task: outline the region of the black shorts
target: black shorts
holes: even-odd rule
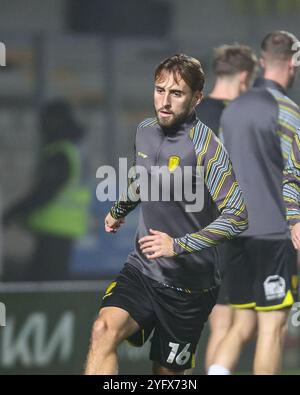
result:
[[[277,310],[292,306],[297,299],[298,295],[297,254],[290,240],[266,240],[249,237],[241,237],[226,243],[225,259],[227,264],[226,279],[228,288],[229,302],[234,308],[253,308],[258,311],[266,311]]]
[[[130,264],[126,264],[115,281],[109,286],[103,298],[101,308],[112,306],[121,308],[127,311],[140,327],[140,330],[128,339],[130,343],[140,347],[154,330],[151,343],[150,359],[167,368],[180,371],[194,367],[195,363],[195,351],[204,325],[216,301],[218,291],[218,287],[192,293],[184,292],[150,279]]]
[[[217,246],[219,257],[218,264],[218,268],[221,280],[220,291],[219,289],[218,298],[216,304],[224,305],[228,305],[229,303],[229,298],[228,281],[226,268],[227,266],[226,257],[225,259],[226,251],[226,243],[225,243],[218,246]]]
[[[229,294],[228,285],[229,287],[228,281],[227,274],[228,273],[224,272],[221,281],[220,289],[218,295],[217,301],[216,304],[223,305],[228,305],[229,303]]]

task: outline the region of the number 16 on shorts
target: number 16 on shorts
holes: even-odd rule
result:
[[[173,364],[175,359],[175,361],[177,365],[182,366],[186,364],[189,361],[191,354],[190,350],[189,352],[190,343],[186,344],[182,351],[178,353],[180,344],[171,342],[170,341],[169,346],[171,349],[169,356],[168,355],[167,363]]]

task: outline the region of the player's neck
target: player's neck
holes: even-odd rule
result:
[[[210,97],[214,99],[225,100],[234,100],[240,93],[240,85],[238,80],[230,79],[221,79],[217,80],[213,89],[209,96]]]
[[[285,70],[275,69],[265,69],[264,76],[265,79],[271,80],[276,82],[277,83],[286,90],[288,88],[289,80],[288,72],[285,72]]]

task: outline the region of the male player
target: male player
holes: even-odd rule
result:
[[[145,183],[135,181],[129,185],[128,195],[116,202],[105,219],[106,232],[116,231],[124,221],[125,216],[140,203],[140,214],[134,251],[129,254],[126,264],[120,274],[107,290],[97,319],[93,328],[86,370],[86,374],[117,374],[117,346],[126,338],[136,342],[139,334],[143,334],[145,339],[154,327],[150,357],[153,362],[153,374],[182,374],[193,365],[195,349],[205,322],[216,301],[218,286],[216,271],[217,252],[215,246],[222,241],[232,238],[247,228],[247,214],[244,202],[227,153],[212,131],[196,118],[195,107],[201,102],[204,79],[204,74],[199,60],[184,55],[175,55],[161,62],[155,72],[154,102],[156,117],[142,122],[138,127],[135,141],[136,155],[136,168],[141,167],[147,170],[150,179],[159,180],[159,190],[165,187],[162,177],[157,177],[155,166],[168,169],[173,185],[178,173],[182,174],[182,181],[173,186],[183,190],[186,179],[185,172],[187,167],[192,170],[193,188],[197,187],[198,178],[204,181],[203,197],[204,208],[195,212],[186,206],[186,198],[177,201],[172,194],[170,201],[147,199]],[[214,217],[214,204],[219,208],[219,217]]]
[[[299,107],[286,96],[286,91],[293,83],[296,73],[296,66],[294,62],[294,43],[298,41],[294,35],[284,31],[276,31],[267,35],[261,43],[262,55],[261,63],[264,70],[264,78],[258,80],[253,88],[230,104],[223,113],[221,123],[225,145],[231,158],[246,201],[249,217],[249,228],[243,236],[227,244],[227,250],[229,295],[229,302],[236,308],[233,324],[219,347],[214,363],[209,370],[208,374],[230,374],[237,362],[243,346],[254,334],[257,322],[257,341],[254,362],[254,374],[276,374],[280,371],[283,337],[289,310],[294,303],[297,286],[296,279],[296,255],[289,238],[282,195],[282,171],[290,151],[293,138],[297,129],[300,125],[300,116]]]
[[[256,69],[257,63],[257,59],[251,48],[245,45],[233,44],[235,45],[224,45],[215,49],[213,64],[213,71],[216,78],[213,89],[209,95],[203,99],[196,109],[198,118],[218,135],[220,126],[220,119],[223,111],[228,103],[236,98],[248,89],[253,79]],[[211,313],[209,318],[210,328],[210,335],[207,347],[206,358],[206,371],[213,362],[215,353],[221,341],[227,333],[232,322],[233,314],[233,310],[228,303],[228,292],[227,287],[225,262],[223,258],[222,249],[223,245],[218,246],[220,254],[220,268],[222,280],[217,302]]]
[[[240,94],[248,89],[253,79],[257,64],[257,60],[256,56],[250,47],[245,45],[234,44],[232,45],[223,45],[215,49],[213,63],[213,71],[215,78],[213,89],[209,95],[203,99],[196,109],[197,116],[205,124],[217,135],[219,134],[220,120],[223,111],[229,102],[237,98]]]

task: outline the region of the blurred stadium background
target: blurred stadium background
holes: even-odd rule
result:
[[[101,295],[109,281],[121,268],[131,248],[136,224],[137,213],[131,213],[123,230],[116,235],[106,235],[103,230],[103,219],[111,203],[97,201],[95,194],[97,184],[96,171],[100,165],[116,165],[119,157],[131,158],[136,125],[143,119],[153,115],[152,96],[153,70],[160,60],[176,52],[181,52],[200,58],[206,74],[206,93],[212,86],[211,62],[213,48],[225,43],[243,43],[251,46],[258,52],[260,41],[269,31],[281,29],[290,31],[299,37],[300,0],[88,0],[0,0],[0,41],[6,45],[6,67],[0,67],[0,196],[1,212],[25,194],[32,181],[40,142],[38,119],[41,105],[48,100],[59,97],[70,102],[87,133],[86,138],[90,163],[90,187],[93,193],[88,233],[74,247],[69,269],[68,281],[51,283],[23,282],[23,275],[32,256],[33,242],[30,233],[18,225],[1,230],[0,299],[7,307],[6,327],[0,327],[0,373],[63,373],[74,374],[81,373],[87,349],[91,325],[99,307]],[[125,345],[121,349],[121,374],[145,374],[149,368],[147,346],[142,350],[132,349]],[[285,372],[298,374],[300,366],[300,328],[290,326],[284,357]],[[249,346],[240,363],[239,371],[250,371],[253,344]],[[202,374],[206,332],[199,347],[197,372]],[[300,79],[289,95],[300,104]]]

